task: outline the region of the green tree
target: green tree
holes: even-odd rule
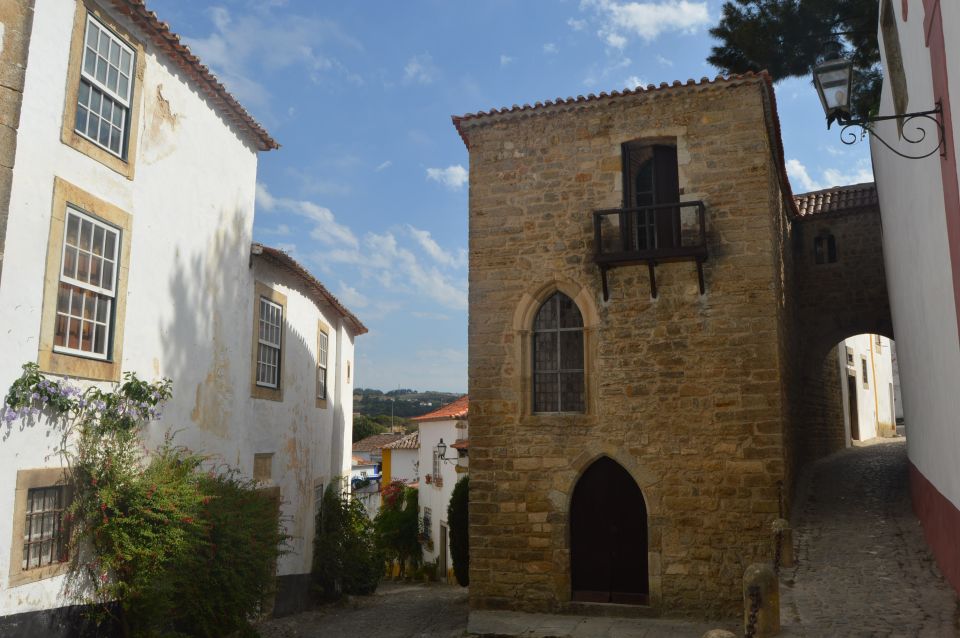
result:
[[[321,508],[317,515],[312,573],[315,584],[325,599],[336,599],[345,594],[369,595],[375,591],[383,572],[384,564],[383,554],[376,546],[372,525],[359,499],[350,499],[332,483],[324,491]]]
[[[450,535],[451,556],[455,575],[458,583],[462,586],[469,586],[469,477],[466,476],[457,482],[452,493],[448,507],[447,517]]]
[[[374,521],[377,544],[387,559],[399,561],[402,575],[408,561],[416,568],[422,560],[422,550],[418,537],[420,530],[418,491],[414,488],[407,487],[402,481],[393,481],[382,491],[382,505]]]
[[[355,414],[353,420],[353,430],[352,441],[356,442],[369,436],[385,432],[389,429],[376,420],[361,414]]]
[[[878,5],[877,0],[729,0],[723,4],[721,21],[709,33],[720,41],[706,61],[727,73],[768,70],[776,81],[790,77],[812,77],[812,70],[829,43],[841,44],[853,63],[856,75],[853,89],[852,104],[855,116],[867,116],[877,108],[882,78],[877,37]]]

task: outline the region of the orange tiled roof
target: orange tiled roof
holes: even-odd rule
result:
[[[206,98],[212,101],[222,116],[230,123],[249,135],[259,150],[264,151],[279,148],[279,145],[259,123],[242,107],[236,99],[211,72],[190,50],[186,45],[182,44],[178,35],[171,31],[167,23],[159,20],[155,12],[147,9],[144,0],[111,0],[114,7],[131,20],[149,37],[157,48],[166,53],[176,66],[190,78]]]
[[[381,449],[388,444],[400,439],[403,435],[394,433],[383,433],[369,436],[359,441],[353,443],[352,448],[352,452],[370,452]]]
[[[772,78],[765,69],[757,73],[749,72],[727,76],[718,76],[712,80],[704,75],[698,82],[691,78],[684,82],[677,80],[672,83],[664,83],[620,91],[565,98],[559,98],[533,104],[517,105],[451,117],[455,128],[469,150],[469,138],[463,127],[463,123],[477,119],[519,113],[531,115],[542,112],[568,110],[589,103],[626,97],[654,91],[675,90],[686,87],[705,88],[716,86],[732,86],[749,83],[762,83],[766,90],[769,101],[768,115],[772,129],[770,137],[773,144],[774,161],[777,167],[784,198],[792,216],[799,216],[787,175],[781,135],[781,128]]]
[[[440,420],[459,419],[466,418],[468,414],[468,396],[465,395],[450,403],[438,409],[423,415],[417,417],[413,417],[412,420],[419,421],[431,421]]]
[[[351,460],[353,466],[360,465],[372,465],[376,463],[358,456],[352,456]]]
[[[419,432],[416,431],[382,447],[385,449],[419,449]]]
[[[251,247],[251,254],[263,258],[293,274],[305,284],[309,293],[313,293],[312,299],[318,303],[327,303],[343,316],[351,326],[355,336],[365,334],[368,330],[353,313],[352,313],[335,297],[307,270],[284,251],[257,243],[253,243]]]
[[[874,182],[853,185],[836,187],[797,195],[794,198],[797,204],[800,217],[810,217],[816,215],[836,214],[854,212],[867,208],[878,206],[878,196]]]

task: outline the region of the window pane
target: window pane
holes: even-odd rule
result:
[[[125,75],[121,74],[118,82],[118,86],[117,90],[120,95],[125,99],[129,100],[129,78]]]
[[[79,233],[80,219],[77,215],[72,214],[68,214],[68,220],[66,236],[66,240],[68,244],[77,245]]]
[[[115,250],[115,245],[117,236],[117,232],[108,232],[105,239],[105,246],[104,253],[109,259],[114,260],[116,259]]]
[[[80,349],[86,352],[93,352],[93,323],[85,321],[82,323],[81,338],[81,344]]]
[[[119,74],[115,66],[111,66],[108,70],[107,79],[106,83],[108,88],[116,92],[117,87]]]
[[[120,46],[115,42],[111,42],[109,59],[111,66],[118,66],[120,61]]]
[[[110,38],[108,37],[106,33],[103,33],[99,41],[98,54],[106,60],[108,58],[108,54],[110,42]]]
[[[560,388],[561,410],[565,411],[580,412],[584,411],[584,381],[582,372],[576,372],[574,373],[562,373],[559,375],[560,379]]]
[[[87,122],[87,110],[82,106],[78,105],[76,113],[75,126],[75,130],[82,132],[86,130]]]
[[[85,41],[87,45],[95,49],[97,45],[98,40],[99,30],[95,23],[88,21]]]
[[[103,255],[103,245],[105,232],[103,227],[97,226],[93,232],[92,253],[99,256]]]
[[[582,327],[582,317],[575,303],[567,295],[558,294],[559,303],[560,327],[565,328]]]
[[[86,251],[90,251],[93,231],[93,224],[89,220],[81,220],[79,247]]]
[[[583,370],[583,331],[565,331],[560,333],[560,368],[566,370]]]
[[[534,411],[541,412],[551,412],[558,411],[558,376],[554,373],[549,374],[536,374],[534,381],[535,385],[534,396]]]
[[[540,330],[556,328],[557,324],[557,319],[556,315],[557,311],[556,293],[546,301],[540,309],[537,314],[534,325],[534,330]]]
[[[62,274],[67,277],[76,278],[77,261],[77,249],[67,246],[64,251],[64,261],[62,270]]]
[[[123,75],[129,77],[131,74],[131,67],[132,57],[130,53],[126,50],[122,50],[121,55],[120,70]]]
[[[90,48],[85,49],[84,64],[84,71],[88,74],[92,76],[94,74],[96,63],[96,53]],[[81,82],[81,87],[83,84]]]
[[[103,269],[102,280],[101,287],[112,292],[114,287],[113,274],[113,263],[109,261],[104,261],[102,265]]]
[[[94,338],[94,346],[93,351],[99,354],[106,354],[106,327],[103,325],[97,325],[95,329]],[[105,304],[100,304],[101,308],[105,306]]]
[[[102,58],[98,58],[97,63],[97,67],[95,75],[96,80],[101,83],[105,83],[106,79],[107,71],[107,65]],[[101,42],[101,50],[105,47],[107,40],[103,39]]]
[[[534,333],[534,368],[535,372],[554,371],[558,369],[557,332]]]
[[[81,252],[78,256],[77,261],[77,273],[76,278],[80,281],[87,282],[89,281],[90,267],[90,257],[88,253]]]

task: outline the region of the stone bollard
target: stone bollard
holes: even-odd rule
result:
[[[743,578],[744,614],[744,627],[745,635],[757,638],[765,638],[776,636],[780,630],[780,612],[779,581],[771,565],[764,563],[753,563],[745,570]]]
[[[712,629],[703,634],[702,638],[738,638],[734,633],[727,630],[721,629]]]
[[[791,567],[795,566],[795,561],[792,531],[787,520],[779,518],[772,522],[772,528],[775,544],[779,542],[779,546],[775,545],[775,551],[779,551],[779,565],[782,567]]]

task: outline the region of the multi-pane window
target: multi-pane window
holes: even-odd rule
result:
[[[65,503],[65,486],[52,486],[40,488],[29,489],[27,494],[26,515],[24,530],[21,570],[28,570],[64,562],[66,558],[66,549],[63,518]]]
[[[533,344],[533,391],[535,412],[583,412],[585,404],[584,379],[584,343],[582,315],[573,300],[558,291],[541,306],[534,321]]]
[[[257,366],[257,372],[256,385],[279,389],[279,380],[283,311],[282,306],[260,296]]]
[[[328,335],[321,331],[319,334],[318,346],[317,369],[317,398],[321,399],[325,399],[327,395],[326,389],[327,373],[328,343]]]
[[[92,16],[88,14],[84,39],[83,58],[76,114],[75,129],[78,133],[119,157],[125,156],[133,81],[134,63],[134,53],[127,45]]]
[[[68,206],[66,219],[54,335],[54,350],[104,359],[110,356],[111,324],[115,299],[120,240],[120,231]]]
[[[680,216],[678,208],[667,207],[645,208],[679,202],[679,177],[676,146],[667,145],[653,145],[641,142],[626,142],[622,147],[623,159],[624,207],[628,209],[640,209],[624,215],[621,223],[625,250],[647,250],[680,246]]]

